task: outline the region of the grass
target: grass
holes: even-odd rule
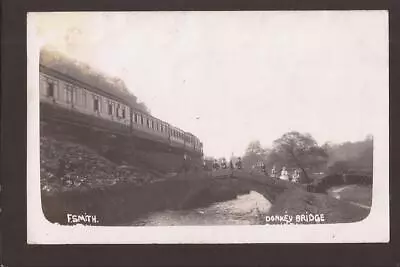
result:
[[[296,216],[298,215],[310,213],[315,214],[323,214],[326,220],[325,223],[345,223],[361,221],[368,216],[369,210],[354,205],[346,201],[340,200],[325,194],[311,193],[299,188],[297,189],[289,189],[278,196],[269,212],[269,215],[282,215],[287,214]]]
[[[341,200],[345,201],[349,201],[361,204],[367,206],[371,206],[372,202],[372,186],[348,185],[350,186],[340,187],[336,187],[329,190],[331,194],[335,194],[340,197]],[[335,193],[336,189],[341,191],[338,191]]]

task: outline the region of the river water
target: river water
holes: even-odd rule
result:
[[[240,195],[235,199],[228,201],[215,203],[207,207],[188,210],[169,210],[153,213],[147,216],[133,222],[132,225],[151,226],[198,225],[247,225],[262,224],[266,222],[263,219],[263,214],[267,213],[271,206],[270,202],[260,194],[252,190],[249,194],[244,195]]]

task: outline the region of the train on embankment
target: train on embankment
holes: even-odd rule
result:
[[[188,153],[195,157],[203,157],[203,146],[198,137],[151,115],[136,107],[125,97],[123,92],[117,89],[111,90],[97,86],[95,82],[83,81],[73,75],[81,70],[72,64],[73,71],[66,71],[66,69],[71,68],[71,63],[67,68],[58,63],[54,64],[50,61],[46,61],[41,58],[39,67],[40,77],[40,107],[41,119],[49,119],[95,127],[113,132],[143,139],[153,142],[159,145],[162,144],[179,151]]]

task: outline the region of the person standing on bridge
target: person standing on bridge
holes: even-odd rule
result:
[[[261,162],[261,166],[262,172],[265,174],[263,175],[267,175],[265,163],[263,162]]]
[[[215,159],[213,163],[213,167],[212,165],[213,170],[218,170],[220,166],[219,165],[217,159]]]
[[[293,174],[292,177],[292,182],[297,183],[299,182],[300,178],[300,171],[297,169],[295,169]]]
[[[287,181],[289,180],[289,176],[287,171],[286,168],[287,167],[283,167],[281,171],[280,179],[283,180],[287,180]]]
[[[237,161],[236,162],[236,168],[240,170],[241,168],[242,170],[242,164],[241,157],[238,157]]]
[[[222,158],[221,165],[222,169],[226,169],[227,167],[226,159],[224,158]]]
[[[203,170],[206,171],[207,171],[208,168],[207,167],[206,161],[204,159],[203,161]]]
[[[272,178],[276,178],[277,174],[275,165],[273,165],[273,167],[271,171],[271,176]]]
[[[231,170],[235,169],[234,168],[233,163],[231,158],[229,164]]]
[[[229,162],[229,169],[231,170],[230,175],[231,179],[233,177],[234,171],[234,167],[232,159],[232,157]]]

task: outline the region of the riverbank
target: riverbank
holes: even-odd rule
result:
[[[351,202],[339,199],[336,198],[328,194],[316,193],[312,193],[299,189],[283,192],[276,200],[267,215],[271,216],[278,215],[300,216],[302,215],[306,216],[310,214],[315,215],[323,215],[324,221],[319,223],[347,223],[360,221],[366,218],[370,212],[370,208],[366,208],[355,205]],[[314,223],[303,220],[303,223]],[[279,221],[274,223],[280,223]]]
[[[180,175],[164,180],[153,181],[146,184],[139,185],[131,183],[119,184],[103,188],[97,188],[86,191],[69,191],[56,194],[42,194],[42,201],[44,214],[49,221],[67,225],[67,214],[95,214],[99,221],[98,225],[114,225],[123,224],[134,220],[148,213],[166,210],[189,210],[194,208],[205,207],[217,202],[235,199],[238,195],[248,193],[249,189],[236,179],[211,179],[203,173],[198,172],[185,175]]]

